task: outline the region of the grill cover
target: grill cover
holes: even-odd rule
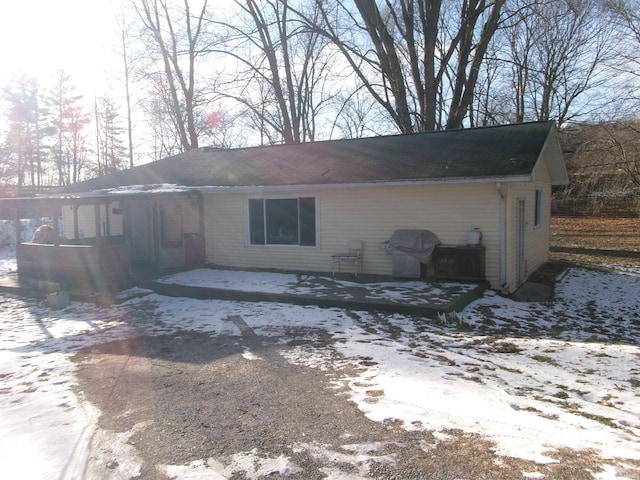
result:
[[[388,241],[393,250],[400,251],[427,265],[430,261],[435,247],[441,243],[437,236],[433,233],[427,230],[419,230],[403,229],[401,230],[396,230]]]

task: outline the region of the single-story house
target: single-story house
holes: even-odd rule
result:
[[[363,241],[363,273],[392,275],[395,262],[385,243],[398,230],[426,230],[436,235],[442,246],[445,278],[456,278],[456,250],[482,272],[475,272],[472,279],[486,279],[493,288],[510,294],[549,258],[551,187],[569,182],[555,123],[548,121],[501,126],[284,145],[228,149],[203,148],[67,187],[61,194],[39,199],[59,208],[61,230],[66,248],[120,246],[122,261],[132,268],[148,268],[158,271],[209,264],[230,267],[332,272],[332,255],[344,250],[350,239]],[[28,270],[43,259],[24,253],[30,248],[44,248],[25,243],[18,250],[18,269]],[[471,232],[482,237],[477,258],[465,250]]]

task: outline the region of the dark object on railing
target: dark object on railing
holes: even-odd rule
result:
[[[434,274],[436,278],[443,279],[467,281],[485,281],[485,247],[481,245],[477,246],[459,245],[438,245],[433,252]]]

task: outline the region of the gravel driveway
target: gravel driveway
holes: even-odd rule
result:
[[[138,479],[194,478],[221,478],[354,479],[372,478],[387,479],[521,479],[526,471],[546,472],[548,478],[592,478],[588,470],[594,466],[588,455],[567,454],[560,465],[539,465],[517,459],[495,455],[492,443],[477,436],[452,431],[437,439],[429,430],[406,431],[397,421],[375,422],[367,419],[348,397],[344,378],[360,367],[352,361],[342,367],[336,352],[334,367],[322,369],[305,367],[286,360],[287,353],[303,344],[333,351],[333,340],[320,329],[292,329],[285,337],[259,336],[237,315],[226,319],[240,329],[241,335],[216,335],[182,330],[170,335],[141,335],[132,339],[111,341],[83,349],[73,359],[78,365],[78,392],[102,411],[98,424],[101,429],[126,436],[126,443],[134,449],[142,466]],[[89,478],[119,478],[118,449],[104,442],[89,468]],[[187,476],[189,465],[201,471],[210,472],[204,476]],[[363,357],[358,360],[363,369],[371,366],[371,358]],[[367,392],[373,403],[381,393],[373,388]]]

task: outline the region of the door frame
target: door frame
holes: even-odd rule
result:
[[[525,218],[526,208],[526,200],[523,198],[518,198],[517,201],[516,228],[516,276],[517,287],[521,286],[526,280],[525,242],[526,224]]]

